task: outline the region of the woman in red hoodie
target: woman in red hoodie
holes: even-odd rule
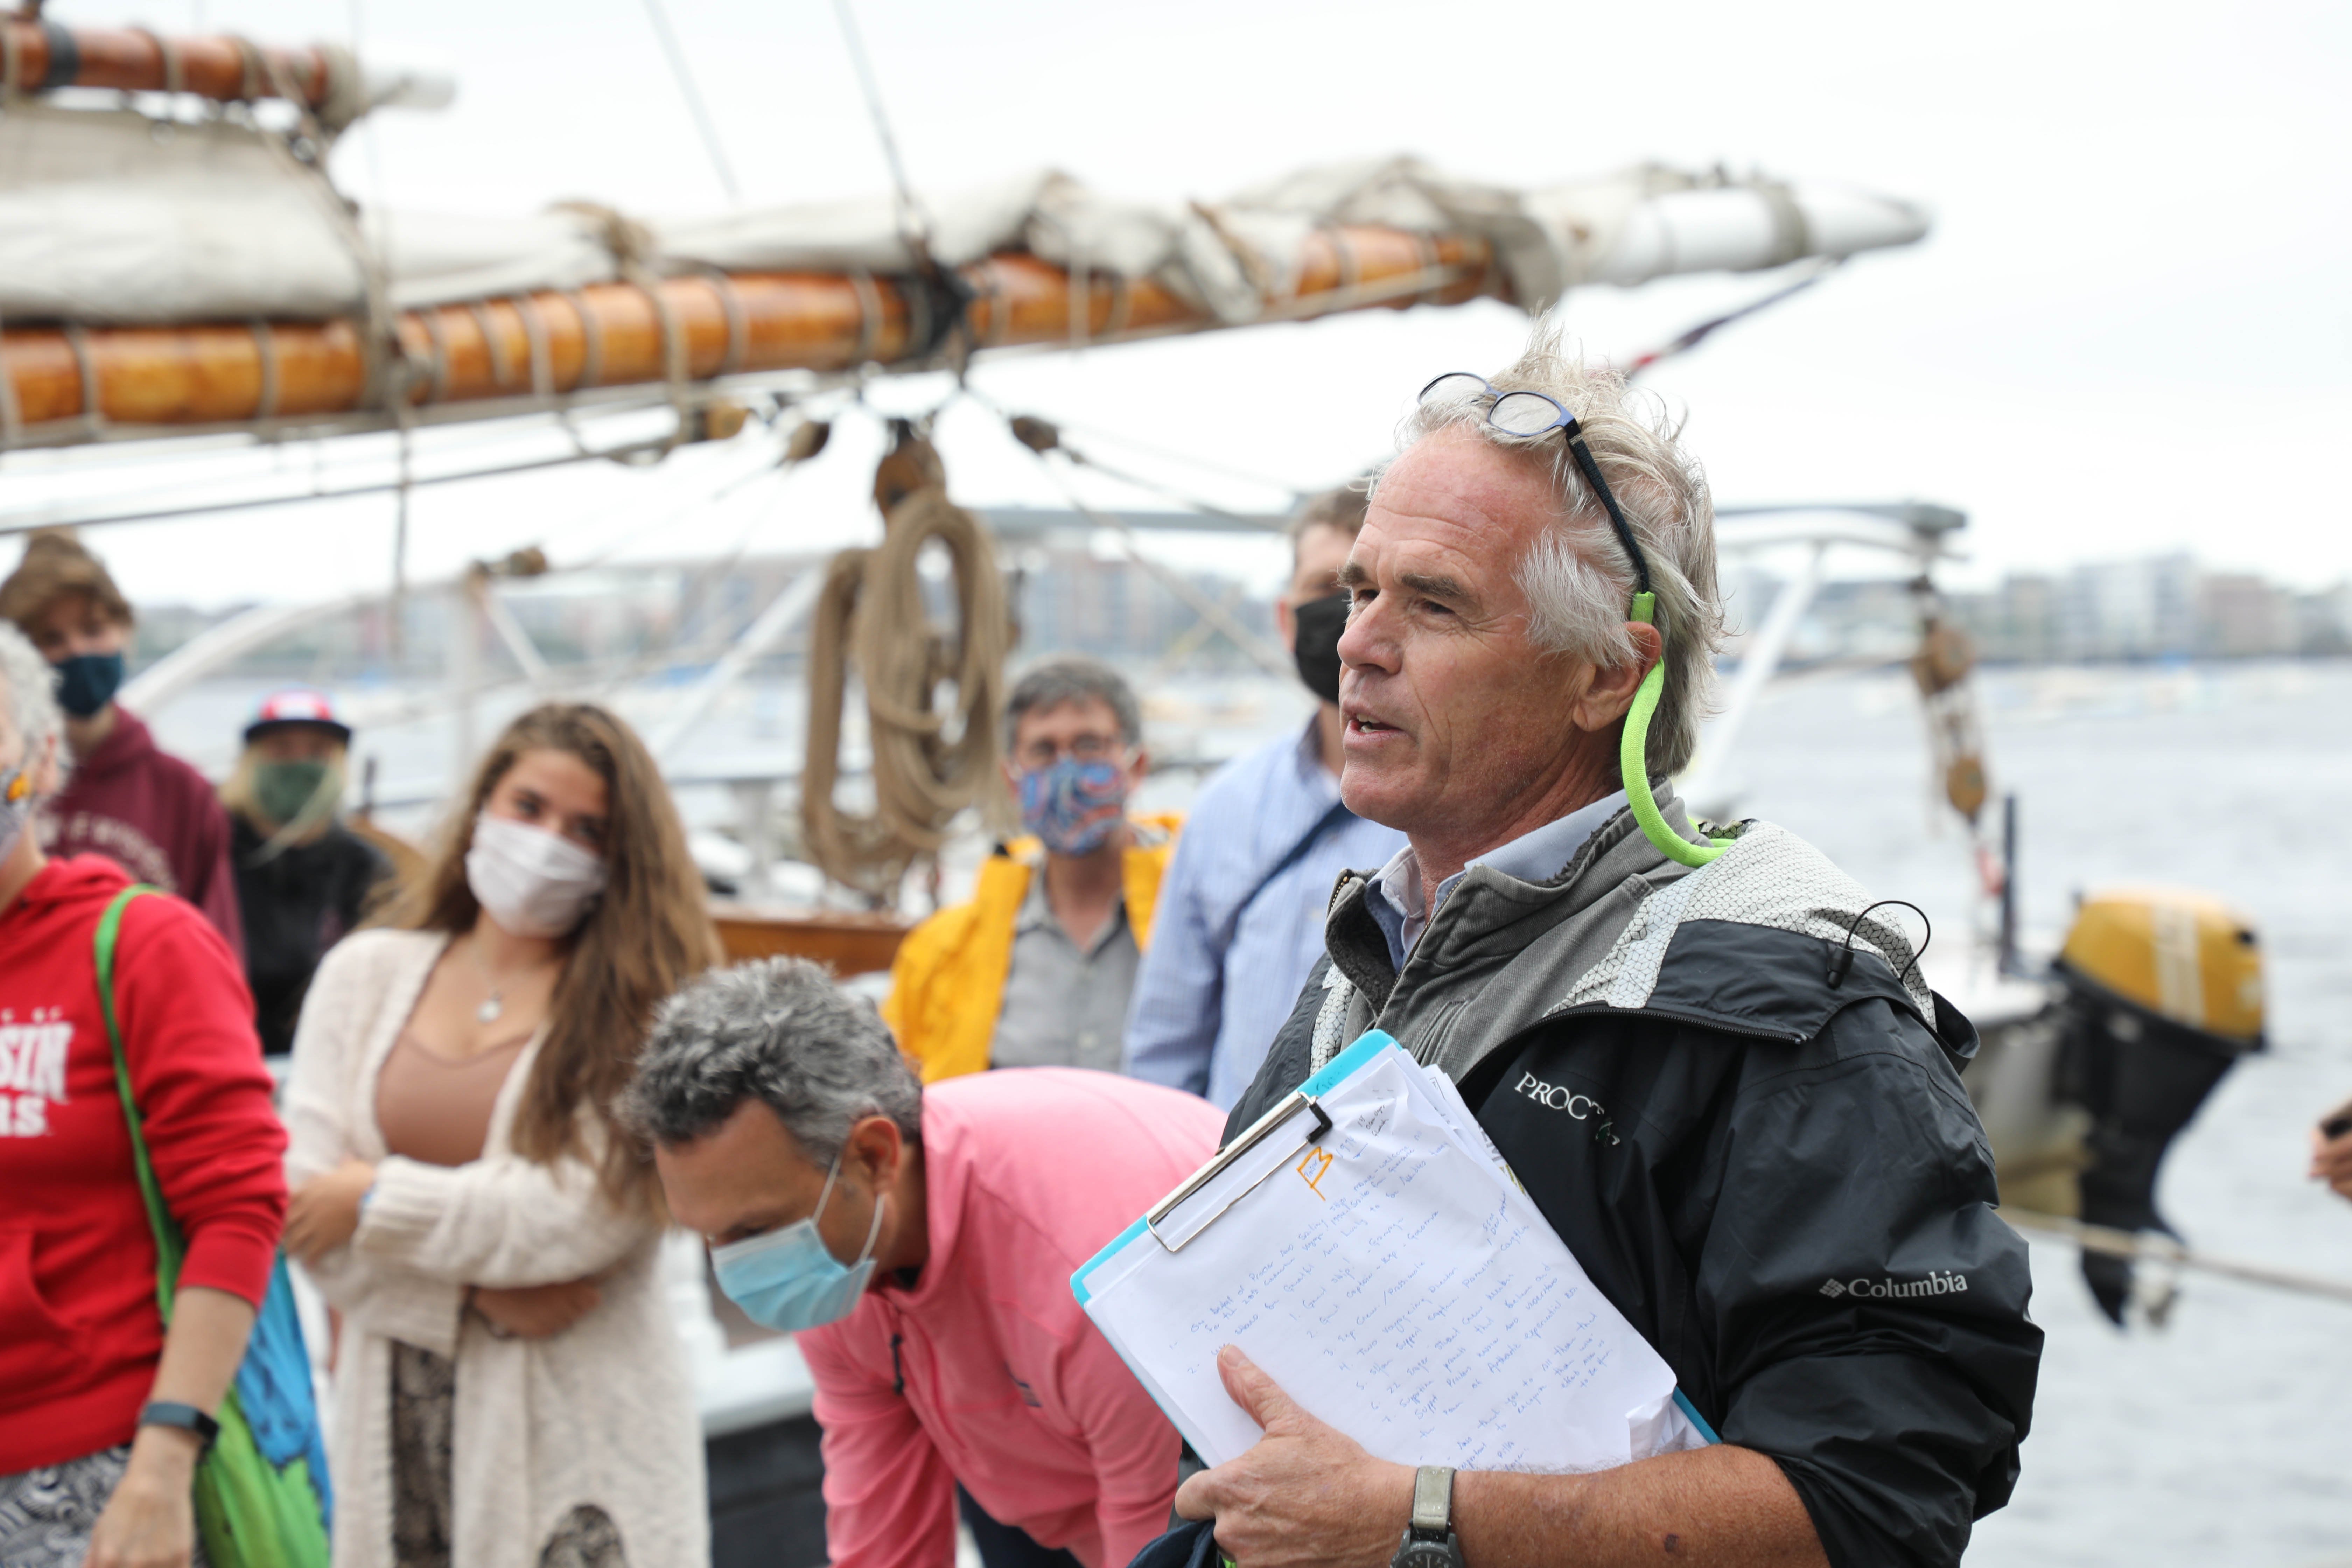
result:
[[[160,1190],[187,1239],[172,1326],[164,1331],[156,1307],[156,1251],[137,1179],[96,979],[94,935],[102,912],[131,879],[99,856],[46,859],[31,824],[33,807],[60,786],[59,715],[45,661],[14,628],[0,625],[0,1562],[44,1568],[184,1568],[195,1552],[191,1483],[206,1430],[237,1367],[268,1281],[285,1208],[283,1146],[239,966],[221,934],[184,901],[158,895],[132,900],[121,921],[114,995],[133,1091]]]

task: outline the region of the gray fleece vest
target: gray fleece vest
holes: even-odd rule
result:
[[[1364,905],[1370,880],[1351,872],[1337,886],[1327,920],[1328,968],[1312,1043],[1311,1064],[1318,1069],[1370,1027],[1385,1030],[1422,1062],[1437,1065],[1458,1082],[1493,1051],[1545,1019],[1581,1010],[1657,1011],[1720,1027],[1727,1022],[1704,1005],[1713,988],[1700,945],[1674,943],[1685,926],[1717,921],[1803,932],[1879,957],[1895,973],[1932,1028],[1937,1011],[1906,936],[1893,922],[1862,916],[1871,900],[1863,889],[1804,840],[1768,823],[1743,823],[1729,851],[1696,869],[1671,861],[1644,837],[1628,808],[1610,818],[1550,880],[1529,883],[1484,865],[1472,868],[1445,897],[1399,973],[1391,971],[1384,935]],[[1739,1028],[1740,1032],[1791,1038],[1803,1028],[1794,1020],[1780,1027]],[[1687,820],[1678,799],[1660,803],[1668,823]],[[1678,971],[1662,994],[1670,947]]]

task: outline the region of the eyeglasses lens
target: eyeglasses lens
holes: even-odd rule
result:
[[[1452,373],[1436,378],[1423,389],[1420,400],[1423,404],[1466,402],[1485,397],[1490,390],[1482,377],[1467,373]]]
[[[1564,422],[1563,411],[1549,398],[1534,393],[1516,392],[1503,395],[1496,401],[1490,416],[1490,423],[1506,433],[1516,436],[1535,436],[1557,427]]]

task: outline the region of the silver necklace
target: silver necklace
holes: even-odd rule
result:
[[[503,982],[494,974],[477,943],[469,937],[468,943],[472,957],[488,986],[487,997],[476,1007],[474,1015],[479,1024],[488,1025],[499,1018],[503,1011]]]

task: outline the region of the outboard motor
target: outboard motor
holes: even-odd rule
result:
[[[2084,899],[2053,970],[2067,990],[2065,1035],[2058,1069],[2058,1092],[2090,1113],[2086,1166],[2079,1176],[2080,1218],[2087,1224],[2130,1231],[2157,1230],[2179,1238],[2153,1204],[2158,1166],[2169,1144],[2239,1058],[2264,1047],[2262,960],[2252,920],[2217,899],[2187,889],[2125,887]],[[2084,1274],[2102,1310],[2120,1326],[2133,1286],[2132,1261],[2084,1251]]]

